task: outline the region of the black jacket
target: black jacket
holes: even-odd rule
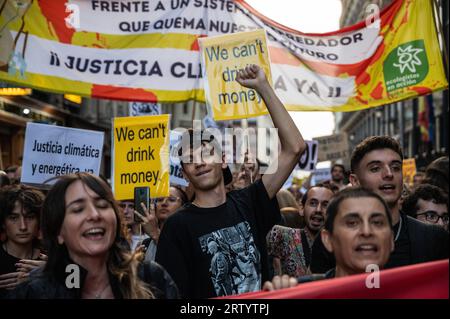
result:
[[[439,226],[426,224],[405,214],[401,213],[401,217],[406,226],[403,231],[406,231],[409,239],[410,251],[410,264],[414,264],[444,259],[449,258],[449,233]],[[311,273],[324,273],[335,267],[335,262],[334,255],[328,252],[322,243],[321,236],[317,236],[313,244],[312,251],[312,258],[310,267]],[[396,246],[385,268],[391,268],[405,266],[404,264],[396,264],[391,262],[392,256],[396,254],[397,247]]]
[[[29,280],[21,284],[14,290],[9,293],[7,299],[80,299],[83,285],[87,275],[87,271],[79,265],[80,273],[80,288],[67,288],[66,284],[66,280],[70,274],[65,272],[66,267],[62,267],[51,274],[43,272],[41,268],[31,272]],[[178,290],[173,280],[163,267],[154,262],[142,262],[138,270],[138,274],[141,280],[150,285],[151,290],[157,299],[175,299],[179,298]],[[117,300],[123,298],[119,288],[119,283],[117,278],[109,274],[110,283],[114,295]],[[65,263],[66,266],[70,263]]]

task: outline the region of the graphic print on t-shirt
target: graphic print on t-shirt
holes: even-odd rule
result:
[[[237,225],[221,229],[200,237],[199,241],[203,252],[211,256],[210,271],[211,279],[217,296],[221,296],[244,293],[245,292],[257,291],[261,289],[260,254],[254,242],[248,222],[242,222]]]

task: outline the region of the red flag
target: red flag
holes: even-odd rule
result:
[[[269,292],[258,292],[248,293],[230,297],[225,297],[225,299],[259,299],[263,298],[272,299],[381,299],[391,298],[400,299],[449,299],[449,259],[445,260],[425,263],[391,269],[384,270],[380,272],[379,283],[379,288],[367,288],[366,282],[373,273],[368,273],[340,278],[331,279],[302,284],[295,287]]]

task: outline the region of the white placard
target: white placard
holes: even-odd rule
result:
[[[331,180],[332,176],[331,175],[331,168],[322,168],[320,169],[316,169],[313,173],[314,180],[315,184],[314,185],[319,183]]]
[[[302,155],[300,159],[298,164],[300,169],[306,171],[314,171],[317,163],[318,149],[318,142],[314,140],[310,141],[306,141],[304,142],[308,145],[305,151]]]
[[[21,183],[43,184],[49,179],[56,176],[65,175],[78,172],[88,172],[99,176],[104,140],[104,133],[102,132],[62,127],[51,125],[32,123],[27,123],[24,147],[24,151],[21,180]],[[55,183],[54,181],[47,184]]]
[[[183,178],[182,171],[182,167],[178,155],[178,149],[177,144],[181,141],[182,135],[179,131],[170,131],[170,151],[169,155],[170,175],[170,184],[176,184],[182,186],[188,186],[188,182]]]

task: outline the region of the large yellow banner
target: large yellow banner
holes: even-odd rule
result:
[[[134,187],[147,186],[150,188],[150,197],[164,197],[169,195],[169,127],[170,114],[155,116],[123,117],[115,118],[113,125],[113,185],[115,198],[119,200],[130,199],[134,198]]]
[[[271,80],[270,64],[266,40],[266,35],[264,30],[260,30],[229,35],[204,38],[198,40],[202,51],[202,59],[206,75],[205,95],[208,106],[212,109],[214,120],[226,120],[245,117],[253,117],[269,113],[263,100],[256,90],[243,87],[236,81],[236,77],[240,69],[244,69],[246,65],[256,64],[263,68],[270,84]]]
[[[404,183],[408,184],[409,186],[413,186],[413,181],[414,177],[416,174],[416,162],[414,158],[409,158],[411,159],[404,159],[403,162],[402,169],[403,179]]]
[[[205,102],[198,38],[265,29],[266,33],[274,88],[276,93],[290,111],[353,111],[391,103],[446,88],[448,84],[445,76],[433,16],[432,0],[395,0],[381,12],[378,19],[370,19],[337,31],[323,34],[307,34],[281,25],[265,17],[251,7],[243,0],[206,1],[200,0],[87,1],[83,0],[6,0],[0,7],[0,80],[49,91],[99,98],[157,102],[175,102],[192,99]],[[239,118],[248,116],[244,107],[233,107],[234,113],[215,114],[216,118]]]

